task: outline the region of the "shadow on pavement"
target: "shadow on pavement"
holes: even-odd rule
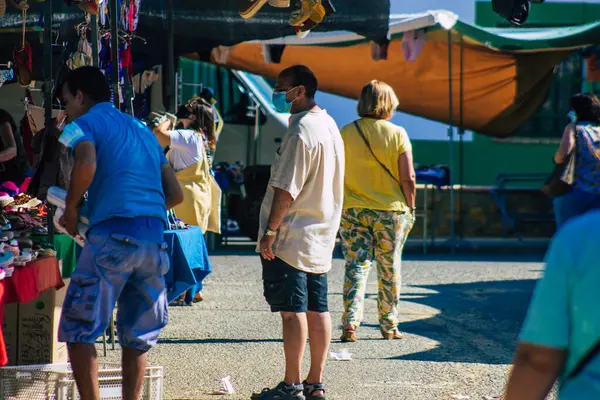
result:
[[[232,344],[255,343],[277,343],[282,342],[282,339],[236,339],[214,338],[210,338],[206,339],[159,339],[158,343],[163,345],[168,344]]]
[[[508,281],[476,282],[472,283],[419,286],[419,288],[431,290],[433,294],[421,294],[408,296],[402,300],[423,305],[439,310],[439,314],[427,319],[400,324],[399,329],[405,333],[426,337],[439,343],[434,349],[390,358],[389,359],[439,362],[477,363],[492,364],[511,364],[517,338],[524,320],[536,280],[510,280]]]
[[[405,249],[403,259],[407,261],[461,261],[484,262],[542,262],[545,252],[545,247],[481,247],[473,249],[459,249],[453,256],[448,248],[438,247],[431,249],[429,254],[423,254],[420,247],[411,246]],[[255,250],[256,244],[249,242],[235,242],[227,246],[221,246],[210,252],[210,256],[250,256],[259,257]],[[334,259],[344,259],[339,243],[334,250]]]

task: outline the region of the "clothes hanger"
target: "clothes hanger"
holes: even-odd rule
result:
[[[140,36],[134,34],[130,35],[130,36],[133,41],[133,39],[137,39],[143,42],[144,46],[145,45],[147,44],[147,40],[144,38]]]

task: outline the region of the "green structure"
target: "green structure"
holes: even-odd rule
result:
[[[579,52],[575,52],[572,56],[558,66],[555,73],[555,81],[547,101],[537,113],[509,139],[497,139],[475,134],[473,140],[463,144],[463,184],[475,186],[494,186],[497,173],[525,173],[550,172],[553,166],[551,160],[558,144],[567,120],[566,116],[570,97],[578,92],[589,91],[600,93],[599,83],[586,82],[585,71],[585,61]],[[600,20],[600,2],[596,3],[548,2],[535,4],[525,26],[520,29],[529,29],[580,25]],[[448,162],[448,142],[415,141],[414,145],[417,161],[422,164],[442,164]],[[483,27],[494,28],[514,28],[505,20],[493,12],[491,1],[478,1],[476,5],[475,24]]]

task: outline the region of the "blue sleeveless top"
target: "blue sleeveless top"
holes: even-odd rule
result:
[[[577,124],[576,128],[575,139],[576,144],[575,149],[575,167],[574,188],[582,191],[600,194],[600,127],[584,122]]]

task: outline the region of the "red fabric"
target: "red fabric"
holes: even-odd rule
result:
[[[32,301],[36,299],[39,293],[38,288],[38,269],[34,266],[24,266],[26,267],[15,268],[12,277],[4,279],[5,287],[5,304],[18,302],[19,303],[23,303]]]
[[[8,362],[8,357],[5,344],[4,337],[2,332],[1,323],[0,326],[0,367],[6,366]],[[5,304],[3,300],[4,298],[4,280],[0,280],[0,321],[4,321],[4,316]]]
[[[131,80],[133,76],[133,65],[132,61],[131,48],[129,42],[125,42],[125,49],[120,52],[121,62],[122,68],[126,70]]]
[[[29,187],[30,181],[31,183],[31,178],[29,177],[25,179],[19,188],[20,192],[22,193],[26,193]]]
[[[56,257],[45,257],[28,264],[24,267],[15,268],[13,276],[0,281],[0,321],[4,321],[4,315],[5,305],[9,303],[26,303],[34,300],[44,291],[51,288],[59,289],[65,286],[62,279],[58,261]],[[0,367],[5,366],[8,362],[5,343],[0,324]]]
[[[129,3],[129,6],[127,12],[127,23],[128,27],[126,28],[130,31],[133,31],[134,21],[135,11],[136,13],[135,1],[131,0]]]
[[[43,292],[48,289],[52,288],[59,289],[65,286],[61,276],[61,272],[59,267],[59,263],[56,257],[46,257],[40,259],[33,263],[35,268],[38,270],[37,281],[37,286],[38,294]]]

